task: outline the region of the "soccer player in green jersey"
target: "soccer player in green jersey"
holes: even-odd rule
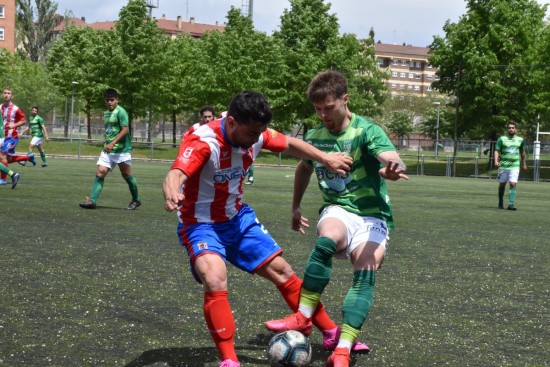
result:
[[[507,124],[507,135],[501,136],[497,141],[494,153],[494,158],[495,166],[499,168],[497,177],[499,181],[498,194],[499,200],[498,207],[504,210],[503,200],[505,191],[506,183],[509,182],[509,199],[508,210],[517,210],[514,204],[516,197],[516,188],[519,175],[520,165],[523,172],[527,171],[526,156],[523,138],[516,136],[517,130],[517,124],[512,121]]]
[[[43,118],[38,115],[39,108],[36,106],[31,107],[31,118],[28,125],[21,133],[21,135],[30,130],[31,137],[31,141],[29,147],[29,154],[32,154],[34,147],[37,147],[41,157],[42,161],[41,167],[47,167],[48,165],[45,152],[42,146],[44,138],[46,142],[50,140],[49,139],[46,127],[45,127]],[[26,161],[24,162],[20,162],[20,164],[25,165]]]
[[[300,203],[314,171],[323,199],[317,230],[318,237],[306,265],[298,312],[281,319],[266,322],[266,328],[276,332],[292,329],[307,333],[311,330],[311,317],[332,274],[333,258],[350,258],[353,268],[353,283],[346,296],[342,307],[343,323],[334,333],[339,337],[338,345],[327,361],[327,366],[348,367],[351,361],[350,350],[358,336],[372,304],[376,272],[383,262],[389,237],[388,229],[393,227],[392,213],[385,180],[407,179],[405,166],[388,137],[380,127],[372,122],[351,112],[348,108],[349,97],[347,89],[347,78],[337,71],[329,70],[316,75],[309,85],[307,94],[322,122],[321,126],[307,132],[305,140],[322,151],[349,154],[353,159],[353,165],[350,171],[342,176],[330,172],[319,162],[302,160],[296,168],[292,209],[292,229],[304,234],[304,228],[309,227],[307,218],[302,216]]]
[[[124,108],[118,105],[118,92],[114,89],[107,89],[104,94],[104,98],[107,108],[104,112],[105,136],[104,148],[97,162],[97,167],[95,180],[92,189],[90,197],[87,197],[85,202],[80,203],[81,207],[87,209],[95,209],[97,200],[104,186],[104,180],[109,171],[110,171],[118,165],[122,176],[128,184],[132,199],[126,210],[133,210],[139,207],[141,203],[138,193],[137,183],[132,174],[131,165],[131,152],[132,150],[131,137],[129,133],[129,124],[128,115]]]

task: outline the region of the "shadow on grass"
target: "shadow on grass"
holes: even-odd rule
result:
[[[152,366],[160,363],[172,367],[195,367],[218,366],[219,360],[218,354],[216,349],[213,345],[212,347],[205,347],[165,348],[146,351],[132,361],[125,365],[125,367],[141,367]],[[237,346],[237,354],[241,363],[246,365],[261,366],[268,366],[269,364],[264,354],[272,334],[257,334],[255,337],[247,341],[248,346]],[[318,344],[312,344],[312,363],[315,361],[325,361],[329,354]],[[261,354],[261,358],[244,355],[242,354],[248,350],[256,355]]]

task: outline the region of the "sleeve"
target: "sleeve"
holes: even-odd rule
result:
[[[388,151],[396,151],[396,149],[387,135],[380,126],[375,124],[371,124],[364,132],[367,145],[369,153],[375,157],[379,155],[380,153]]]
[[[269,128],[262,134],[263,140],[263,148],[267,149],[273,152],[278,152],[276,153],[282,152],[286,149],[287,145],[287,139],[285,135],[275,130]]]
[[[120,127],[129,126],[129,118],[127,112],[123,109],[119,109],[118,112],[118,117]]]
[[[195,135],[191,134],[184,139],[180,145],[176,160],[172,163],[171,169],[180,169],[185,175],[189,177],[201,171],[202,167],[207,163],[211,155],[211,150],[209,146],[206,142],[202,141]]]
[[[16,120],[13,122],[17,123],[21,121],[25,121],[26,119],[25,115],[21,109],[20,107],[19,109],[17,109],[16,115],[14,120]]]
[[[502,143],[501,138],[498,138],[495,146],[495,150],[500,152],[501,150],[501,145]]]

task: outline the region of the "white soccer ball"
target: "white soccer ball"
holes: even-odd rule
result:
[[[268,360],[271,367],[303,367],[308,365],[311,361],[312,353],[312,349],[308,338],[301,333],[297,331],[290,330],[276,334],[271,339],[268,345],[267,354]]]

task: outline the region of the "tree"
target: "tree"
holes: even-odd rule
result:
[[[335,14],[330,14],[330,4],[325,4],[324,0],[290,0],[291,10],[286,9],[281,17],[281,24],[280,31],[274,33],[274,38],[281,41],[284,47],[283,55],[289,72],[277,76],[287,92],[280,100],[279,105],[282,109],[281,114],[291,121],[297,120],[303,122],[306,126],[318,124],[319,120],[314,115],[314,110],[305,95],[309,83],[315,74],[326,69],[337,69],[347,76],[350,88],[351,104],[356,111],[365,115],[376,115],[379,111],[378,107],[386,96],[387,90],[383,82],[384,74],[377,68],[371,40],[358,40],[356,36],[352,34],[340,36],[338,20]]]
[[[30,0],[16,0],[16,14],[17,20],[16,24],[17,30],[17,43],[22,45],[29,58],[34,62],[43,61],[51,45],[54,35],[53,31],[56,24],[57,3],[49,0],[34,0],[36,8]]]
[[[413,132],[413,127],[411,117],[406,111],[397,111],[392,113],[390,120],[387,127],[398,139],[398,149],[401,149],[402,145],[402,140]]]
[[[87,121],[91,121],[92,109],[101,108],[105,105],[102,98],[103,92],[112,82],[111,68],[121,63],[121,56],[119,50],[116,34],[112,31],[100,31],[87,27],[77,27],[70,25],[64,29],[61,39],[55,42],[47,56],[46,63],[52,82],[66,99],[72,97],[73,86],[72,82],[76,82],[75,89],[75,96],[81,100],[84,106],[83,110],[87,117]],[[87,133],[88,139],[91,139],[91,124],[88,122]],[[66,121],[65,132],[66,137],[68,130],[68,121]]]
[[[130,131],[132,134],[132,122],[135,117],[143,117],[149,114],[149,129],[152,127],[152,106],[161,107],[165,101],[159,91],[167,78],[166,73],[169,68],[167,64],[168,59],[166,53],[168,40],[158,28],[155,20],[148,17],[145,0],[130,0],[126,6],[122,8],[119,14],[119,19],[115,27],[115,32],[120,43],[115,46],[120,47],[122,60],[111,65],[112,87],[119,89],[121,100],[129,116]],[[151,137],[149,130],[148,137],[149,142]]]
[[[534,97],[533,87],[535,82],[532,70],[528,65],[536,37],[542,31],[545,9],[533,0],[467,0],[467,13],[461,17],[458,23],[447,22],[443,28],[446,34],[445,38],[434,37],[429,58],[429,63],[438,68],[439,80],[433,83],[439,91],[453,96],[456,107],[455,135],[459,137],[468,132],[472,138],[490,137],[501,130],[505,122],[511,119],[521,122],[532,121],[534,112],[528,110],[529,103]]]

